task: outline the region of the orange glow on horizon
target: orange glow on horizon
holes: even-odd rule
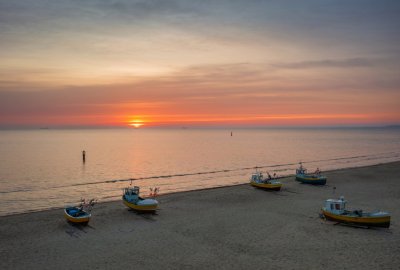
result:
[[[389,125],[399,123],[397,115],[381,114],[376,114],[372,115],[363,113],[357,114],[333,114],[329,113],[325,114],[244,114],[240,115],[234,114],[230,115],[222,114],[169,114],[151,113],[136,115],[131,115],[125,112],[117,113],[116,112],[105,115],[92,114],[75,116],[35,116],[25,117],[22,122],[19,118],[8,117],[6,121],[2,121],[6,124],[10,124],[46,126],[97,126],[120,127],[122,126],[134,128],[158,127],[195,126],[223,126],[227,125],[240,126],[318,126],[343,125]],[[4,119],[0,115],[0,122]]]
[[[141,118],[125,117],[123,118],[134,119],[134,120],[121,121],[132,127],[139,128],[145,126],[153,127],[160,126],[171,126],[192,125],[197,126],[236,125],[240,126],[255,125],[271,125],[275,126],[288,125],[329,125],[352,124],[374,124],[381,121],[380,117],[371,117],[370,115],[362,114],[287,114],[265,115],[235,115],[229,116],[223,115],[193,114],[187,114],[183,115],[179,114],[151,114],[147,115],[141,115]]]
[[[143,126],[144,124],[145,123],[141,120],[138,120],[134,119],[136,120],[131,120],[129,121],[129,125],[135,128],[138,128]]]

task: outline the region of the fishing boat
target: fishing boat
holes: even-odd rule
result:
[[[123,194],[122,199],[124,204],[128,207],[137,211],[142,212],[153,212],[157,210],[158,205],[158,201],[154,199],[148,198],[143,198],[139,196],[140,189],[138,186],[130,187],[132,186],[123,189]]]
[[[273,178],[268,174],[268,177],[266,178],[265,179],[262,173],[263,172],[257,172],[253,173],[250,179],[250,184],[255,187],[264,189],[269,190],[274,190],[278,191],[281,189],[282,185],[283,184],[279,181]]]
[[[89,221],[91,217],[91,211],[95,203],[95,199],[91,199],[90,201],[86,202],[85,199],[81,199],[81,201],[78,206],[66,206],[64,209],[64,217],[70,222],[80,224],[87,224]]]
[[[342,195],[339,199],[330,199],[326,200],[325,205],[322,209],[322,214],[326,219],[339,222],[344,223],[355,225],[371,227],[383,227],[388,228],[390,225],[390,213],[381,211],[369,212],[365,212],[362,210],[346,210],[345,208],[347,202]]]
[[[314,173],[308,173],[306,167],[305,169],[300,161],[300,165],[298,169],[296,169],[296,180],[302,183],[308,184],[319,185],[325,185],[327,180],[326,176],[323,176],[318,168],[317,169]]]

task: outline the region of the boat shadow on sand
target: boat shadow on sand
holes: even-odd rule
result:
[[[83,233],[88,233],[88,229],[96,230],[94,229],[96,228],[88,224],[79,224],[71,222],[67,222],[68,227],[69,228],[65,229],[65,233],[69,235],[70,237],[79,238],[82,234]]]
[[[156,222],[157,220],[154,218],[157,217],[159,215],[158,212],[161,209],[157,209],[157,211],[155,211],[141,212],[133,209],[129,209],[127,210],[129,211],[127,212],[137,214],[135,215],[144,219],[152,222]]]
[[[259,192],[264,192],[277,196],[289,196],[291,195],[287,193],[298,193],[296,192],[292,192],[286,188],[280,188],[282,189],[278,191],[274,190],[269,190],[257,188],[257,189],[261,191]]]

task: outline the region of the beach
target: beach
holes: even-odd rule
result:
[[[0,217],[0,269],[203,269],[397,269],[400,264],[400,209],[400,161],[386,164],[324,172],[328,179],[327,186],[314,186],[297,183],[292,176],[282,179],[284,186],[280,192],[270,192],[254,188],[248,184],[204,190],[184,192],[159,196],[160,208],[156,214],[139,214],[127,209],[121,201],[100,203],[95,206],[89,226],[78,226],[67,223],[63,216],[63,209],[59,209]],[[349,208],[368,210],[383,210],[391,213],[391,225],[389,229],[370,229],[347,226],[324,220],[319,217],[320,210],[327,198],[336,198],[342,195],[347,199]]]

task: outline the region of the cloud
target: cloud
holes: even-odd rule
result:
[[[72,86],[48,89],[42,91],[4,90],[0,91],[0,124],[4,124],[11,119],[17,122],[26,119],[39,122],[50,117],[62,123],[66,118],[70,122],[76,121],[83,124],[90,124],[97,115],[99,122],[110,121],[109,117],[135,115],[157,116],[162,115],[180,115],[182,119],[189,115],[214,115],[215,119],[230,115],[242,119],[255,115],[318,114],[324,113],[335,114],[338,110],[347,114],[367,114],[372,109],[377,112],[398,112],[398,102],[400,95],[398,90],[399,80],[381,80],[377,77],[351,72],[338,73],[332,78],[331,72],[325,75],[321,70],[317,73],[301,74],[283,72],[266,64],[236,63],[237,64],[194,66],[166,76],[130,83],[89,86]],[[79,122],[91,118],[90,122]]]
[[[124,0],[12,1],[0,0],[0,106],[1,120],[48,115],[59,117],[123,113],[182,114],[200,113],[205,110],[217,114],[259,114],[283,110],[334,110],[343,105],[344,110],[351,110],[348,101],[359,95],[362,101],[353,107],[365,111],[368,106],[383,110],[385,106],[392,108],[400,85],[399,79],[400,5],[398,1],[321,1],[316,0],[298,1],[248,1]]]
[[[292,69],[298,69],[321,68],[351,68],[368,67],[372,67],[378,64],[382,63],[382,61],[365,58],[348,58],[350,59],[335,60],[329,59],[314,61],[307,61],[288,63],[280,63],[272,64],[272,66],[277,68]]]

